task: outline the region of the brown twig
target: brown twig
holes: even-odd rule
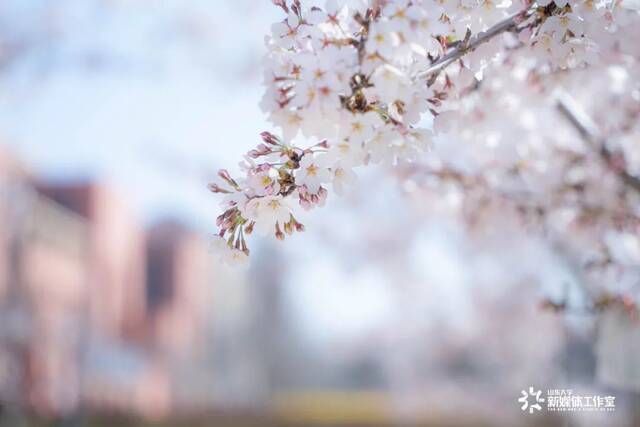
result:
[[[578,104],[567,94],[563,94],[557,102],[557,106],[562,115],[571,123],[581,136],[587,142],[597,149],[600,156],[607,165],[611,165],[614,159],[614,155],[607,147],[605,138],[600,133],[597,126]],[[618,173],[625,185],[640,193],[640,179],[623,169],[616,168],[616,172]]]
[[[487,30],[476,35],[465,39],[462,43],[458,43],[454,49],[434,62],[429,68],[420,72],[415,75],[415,80],[420,80],[427,79],[440,71],[466,54],[474,50],[479,46],[490,40],[499,34],[516,29],[519,24],[531,15],[535,9],[530,8],[519,12],[501,21]]]

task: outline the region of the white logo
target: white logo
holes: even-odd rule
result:
[[[533,387],[529,387],[529,391],[522,390],[521,392],[522,396],[518,400],[518,402],[522,403],[521,410],[526,411],[528,407],[528,409],[530,414],[533,414],[534,411],[540,411],[542,408],[540,404],[545,402],[545,399],[541,397],[542,391],[540,390],[535,391]],[[535,402],[533,404],[529,404],[532,397]]]
[[[548,411],[615,411],[615,396],[607,395],[583,394],[575,394],[572,389],[550,389],[546,391],[546,398],[542,398],[542,391],[529,387],[528,392],[524,390],[521,391],[522,396],[517,400],[521,404],[521,410],[524,411],[528,410],[530,414],[545,409]],[[545,408],[540,404],[546,402]]]

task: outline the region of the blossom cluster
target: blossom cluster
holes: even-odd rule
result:
[[[450,128],[448,117],[457,113],[444,108],[478,86],[492,64],[502,63],[514,52],[524,52],[532,63],[551,70],[575,67],[597,62],[600,36],[616,31],[613,0],[546,0],[518,3],[506,0],[336,0],[322,1],[272,0],[284,13],[283,20],[274,24],[266,41],[268,52],[264,61],[265,93],[260,105],[281,136],[263,132],[261,144],[247,154],[241,165],[244,176],[236,180],[225,171],[219,173],[223,183],[211,185],[212,191],[225,194],[224,213],[218,217],[220,252],[226,260],[242,259],[248,252],[245,236],[255,230],[273,234],[280,239],[305,227],[294,216],[294,204],[307,210],[324,204],[329,188],[340,194],[355,181],[355,168],[372,163],[391,165],[413,163],[431,147],[435,132]],[[299,141],[306,141],[307,147],[299,147]]]
[[[448,110],[436,119],[436,126],[444,132],[436,143],[436,150],[418,165],[413,165],[410,175],[422,190],[417,196],[422,200],[431,195],[428,203],[448,204],[446,211],[456,215],[475,234],[487,229],[490,222],[513,217],[527,230],[544,237],[556,253],[572,267],[594,311],[616,305],[627,307],[640,303],[640,144],[640,82],[635,78],[640,72],[640,47],[635,41],[640,40],[640,13],[621,10],[616,18],[617,32],[599,40],[607,49],[600,54],[600,62],[568,73],[560,70],[544,69],[531,62],[525,50],[499,63],[475,90],[456,100],[449,99],[444,107]],[[564,307],[563,301],[553,304]]]

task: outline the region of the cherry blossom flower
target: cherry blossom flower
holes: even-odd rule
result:
[[[334,191],[339,195],[344,194],[346,187],[353,185],[357,177],[354,171],[348,166],[343,166],[343,164],[339,163],[332,168],[333,172],[333,179],[332,183]]]
[[[366,155],[363,145],[355,142],[349,139],[343,139],[331,145],[328,154],[328,159],[334,162],[339,162],[346,166],[358,166],[362,165]]]
[[[291,209],[287,201],[281,196],[266,196],[251,199],[241,211],[243,217],[255,223],[255,230],[264,235],[270,233],[289,222],[291,218]]]
[[[280,47],[287,49],[294,47],[298,43],[298,39],[301,35],[299,31],[300,27],[300,23],[298,17],[291,12],[285,21],[273,24],[272,28],[273,38]]]
[[[231,247],[229,245],[221,236],[214,236],[210,246],[213,256],[221,262],[231,267],[245,267],[248,265],[249,259],[248,255],[242,251]]]
[[[301,186],[305,186],[311,194],[315,194],[319,191],[321,184],[330,182],[331,178],[331,173],[327,166],[327,161],[328,159],[326,155],[311,156],[306,154],[300,162],[300,170],[295,179],[296,185]]]
[[[407,97],[410,91],[410,81],[406,73],[398,68],[387,64],[377,68],[372,75],[371,79],[374,89],[368,91],[373,99],[377,98],[386,104],[390,104],[396,101]]]
[[[372,112],[368,112],[364,114],[348,114],[343,115],[343,122],[340,128],[339,134],[340,138],[348,139],[353,145],[358,145],[370,139],[375,133],[375,127],[383,123],[378,113]]]
[[[258,196],[273,195],[278,193],[280,189],[280,185],[277,180],[277,173],[272,167],[266,167],[261,170],[259,169],[254,173],[250,173],[247,182],[247,186],[251,189],[254,194]]]
[[[572,14],[568,13],[560,16],[550,16],[541,27],[541,31],[545,31],[554,35],[554,38],[561,41],[568,31],[572,32],[574,36],[580,36],[583,32],[583,23]]]
[[[392,54],[394,49],[400,42],[399,36],[393,31],[395,26],[394,26],[388,22],[378,22],[372,27],[369,38],[370,42],[367,45],[368,52],[378,54],[385,58],[390,57]]]

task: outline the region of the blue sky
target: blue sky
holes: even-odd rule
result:
[[[206,191],[206,184],[219,167],[235,168],[242,153],[258,142],[258,132],[269,128],[257,105],[262,93],[260,60],[264,52],[263,38],[278,11],[267,2],[224,2],[168,0],[151,4],[147,2],[91,0],[61,0],[54,2],[31,0],[6,0],[0,7],[0,24],[4,25],[3,45],[27,46],[4,71],[0,80],[0,124],[2,144],[10,145],[39,175],[52,179],[99,178],[117,186],[132,202],[142,218],[148,221],[167,215],[177,216],[201,228],[210,228],[217,211],[217,200]]]

